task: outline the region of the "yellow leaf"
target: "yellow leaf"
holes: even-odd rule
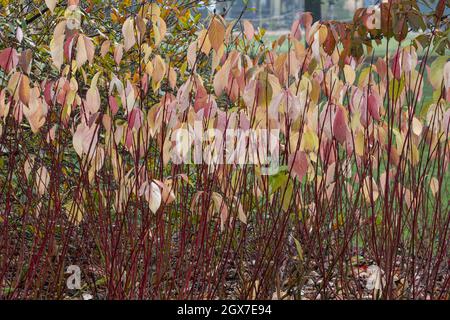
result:
[[[211,49],[211,44],[208,36],[208,32],[206,29],[202,29],[199,34],[197,42],[200,50],[206,55],[208,55]]]
[[[160,13],[160,9],[157,3],[153,2],[152,4],[151,2],[150,13],[152,17],[153,20],[153,17],[159,17],[161,12]]]
[[[358,156],[363,156],[364,152],[364,135],[362,131],[359,131],[356,135],[354,143],[355,143],[355,151]]]
[[[71,200],[64,205],[64,207],[67,215],[70,222],[76,224],[74,225],[79,225],[81,222],[83,218],[83,212],[81,208],[81,205]]]
[[[300,149],[304,151],[317,151],[319,147],[319,140],[317,135],[314,131],[310,129],[306,129],[302,137]]]
[[[349,65],[346,64],[343,69],[346,82],[350,85],[351,85],[354,83],[356,76],[354,69]]]
[[[414,134],[418,136],[420,136],[420,135],[422,132],[423,127],[421,122],[415,117],[413,117],[412,124],[412,129]]]
[[[438,193],[439,189],[439,182],[437,178],[433,177],[432,177],[430,181],[430,188],[433,195],[434,196]]]
[[[110,45],[111,44],[110,40],[107,40],[103,42],[100,50],[101,57],[104,57],[107,53],[109,51]]]
[[[158,17],[153,21],[153,28],[155,40],[155,46],[158,46],[164,38],[167,30],[166,24],[164,20],[162,18]]]
[[[122,27],[122,32],[124,40],[124,47],[125,51],[128,51],[136,42],[135,34],[134,29],[134,20],[130,17],[128,18],[127,18]]]

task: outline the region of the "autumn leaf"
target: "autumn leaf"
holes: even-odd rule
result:
[[[381,103],[377,96],[374,94],[369,94],[368,99],[367,97],[368,110],[370,114],[373,118],[374,120],[378,121],[380,120],[380,116],[379,112],[380,104]]]
[[[317,134],[312,130],[311,129],[307,129],[303,134],[301,141],[300,149],[304,151],[317,151],[319,147],[319,140]]]
[[[35,182],[38,192],[40,195],[44,195],[46,193],[50,180],[50,176],[45,166],[41,166],[36,172],[35,177]]]
[[[344,67],[344,74],[346,82],[350,85],[352,85],[354,82],[356,78],[356,74],[354,70],[350,65],[346,64]]]
[[[18,62],[18,56],[17,51],[13,48],[7,48],[0,51],[0,67],[8,73],[17,66]]]
[[[297,151],[296,153],[292,153],[289,157],[289,167],[291,171],[293,176],[299,178],[297,179],[301,181],[304,176],[307,172],[308,168],[308,160],[305,152]]]
[[[20,100],[23,104],[28,105],[30,100],[30,86],[29,79],[26,75],[22,75],[19,86],[19,96]]]
[[[146,181],[141,186],[139,190],[139,195],[144,197],[147,201],[149,205],[150,210],[154,213],[158,210],[161,204],[162,198],[161,191],[158,185],[153,181],[150,183]]]
[[[47,6],[53,15],[57,2],[57,0],[45,0],[45,2]]]
[[[127,51],[132,47],[135,45],[136,41],[134,29],[134,20],[132,17],[128,17],[130,18],[127,18],[122,27],[122,32],[124,40],[124,50]]]
[[[53,33],[53,37],[50,43],[50,53],[52,57],[53,63],[59,71],[63,63],[64,55],[64,41],[65,37],[66,21],[64,20],[60,22],[59,22],[57,26],[55,28]]]
[[[253,26],[251,22],[247,20],[243,20],[244,33],[247,39],[250,41],[253,39],[255,31]]]
[[[214,78],[213,83],[215,93],[217,97],[221,95],[224,89],[227,85],[230,71],[230,64],[229,60],[227,60],[220,70],[217,73]]]
[[[225,32],[225,27],[222,21],[216,16],[212,19],[209,29],[208,34],[211,45],[213,49],[217,52],[224,42]]]
[[[156,55],[153,60],[153,61],[152,84],[155,90],[160,87],[159,86],[161,81],[164,77],[166,72],[166,65],[164,61],[161,57],[160,55]]]
[[[335,116],[333,123],[333,133],[337,141],[342,144],[346,141],[346,139],[348,131],[348,127],[346,121],[346,117],[344,111],[342,107],[338,107]]]

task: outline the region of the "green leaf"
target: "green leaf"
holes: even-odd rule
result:
[[[440,87],[442,83],[444,68],[446,63],[449,58],[449,56],[442,56],[435,59],[430,68],[430,79],[429,77],[430,82],[435,89],[441,88]]]
[[[303,261],[303,250],[301,245],[299,241],[295,238],[294,239],[294,240],[297,251],[298,256],[300,261]]]

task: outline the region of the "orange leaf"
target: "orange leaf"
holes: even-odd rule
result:
[[[211,22],[208,33],[210,42],[213,49],[217,52],[224,42],[225,33],[225,29],[224,25],[222,21],[220,21],[218,17],[214,17]]]
[[[20,82],[19,89],[19,98],[20,100],[23,104],[28,105],[30,100],[30,86],[29,79],[26,75],[22,75]]]

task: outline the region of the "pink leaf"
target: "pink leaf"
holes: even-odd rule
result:
[[[300,24],[301,23],[300,19],[295,19],[291,27],[291,31],[290,32],[292,37],[299,40],[301,39],[301,35]]]
[[[337,141],[341,143],[341,144],[345,142],[348,131],[347,123],[346,122],[346,118],[343,109],[340,107],[338,107],[337,110],[334,120],[333,125],[333,134]]]
[[[250,21],[246,20],[243,21],[244,33],[248,40],[252,40],[254,36],[255,30],[254,32],[254,28]]]
[[[297,151],[297,152],[290,155],[289,156],[288,162],[289,164],[289,168],[292,169],[292,175],[300,180],[302,180],[303,177],[306,173],[308,169],[308,160],[305,152]]]
[[[12,48],[7,48],[1,51],[0,52],[0,67],[8,73],[17,66],[18,62],[18,55],[16,50]]]
[[[113,96],[109,96],[109,105],[111,109],[112,115],[113,115],[117,114],[118,110],[118,104],[116,98]]]
[[[133,108],[128,117],[128,124],[130,128],[138,130],[142,125],[143,119],[143,114],[141,110],[137,108]]]
[[[53,104],[54,91],[53,88],[53,81],[47,81],[45,85],[44,92],[44,98],[47,105],[52,106]]]
[[[379,101],[378,97],[374,94],[369,94],[368,99],[368,110],[370,114],[374,119],[374,120],[378,121],[380,120],[379,107],[380,102]]]

